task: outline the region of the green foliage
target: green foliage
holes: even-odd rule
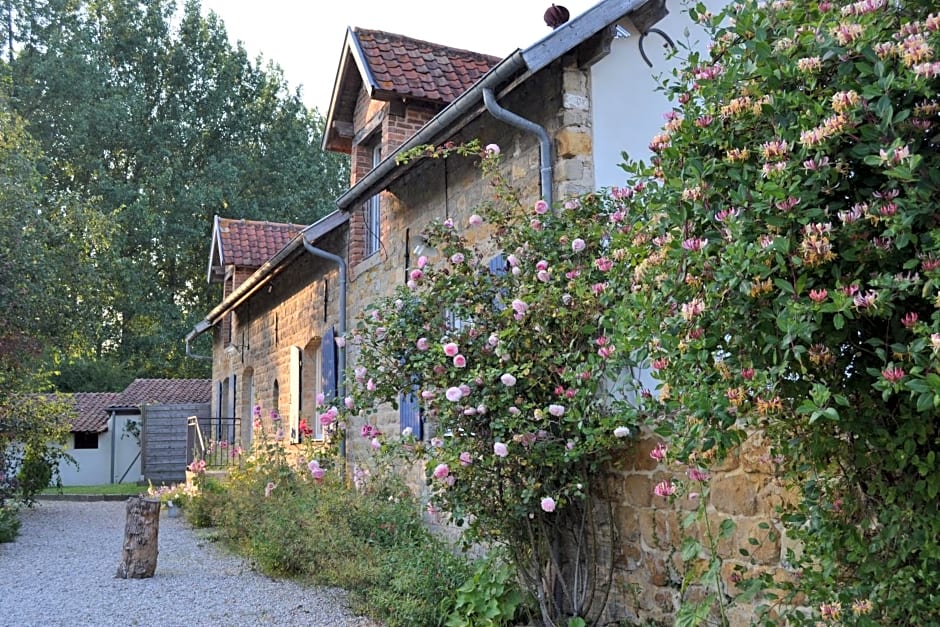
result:
[[[458,588],[443,625],[447,627],[493,627],[512,623],[523,600],[523,596],[516,583],[514,569],[495,552],[479,562],[471,577]]]
[[[389,626],[437,625],[442,602],[468,577],[469,569],[465,560],[452,554],[446,544],[422,526],[415,500],[398,485],[374,486],[372,491],[354,492],[345,487],[333,463],[334,448],[318,451],[308,448],[300,459],[289,459],[278,437],[280,418],[261,420],[258,411],[253,449],[238,469],[233,468],[224,483],[206,480],[184,511],[193,524],[217,526],[222,537],[268,573],[300,578],[313,584],[342,587],[350,591],[355,610],[368,613]]]
[[[21,523],[18,516],[18,512],[15,506],[11,505],[2,505],[0,508],[0,544],[8,542],[13,542],[19,534]]]
[[[667,89],[676,103],[663,132],[653,139],[651,163],[627,165],[634,201],[627,220],[609,244],[623,261],[616,270],[623,288],[613,317],[623,321],[612,335],[629,350],[648,352],[659,387],[645,404],[657,417],[650,425],[670,441],[675,458],[695,465],[716,463],[751,429],[765,430],[774,441],[769,458],[800,499],[781,513],[790,537],[802,544],[802,555],[787,560],[800,576],[782,585],[788,598],[767,600],[780,613],[797,594],[813,612],[786,614],[794,624],[841,620],[861,624],[925,624],[940,621],[940,549],[933,539],[940,535],[938,446],[940,442],[940,237],[936,217],[940,211],[940,141],[937,136],[940,27],[935,2],[859,2],[839,8],[828,2],[740,2],[714,18],[698,5],[691,15],[709,27],[714,43],[707,54],[691,53]],[[688,607],[681,616],[698,625],[709,608]],[[711,591],[720,592],[722,581],[711,579]]]
[[[5,27],[0,69],[10,91],[10,104],[38,145],[40,177],[33,179],[44,215],[62,229],[51,229],[43,249],[51,250],[52,256],[33,253],[55,289],[48,292],[57,309],[24,304],[32,320],[52,316],[59,330],[55,342],[40,342],[47,370],[54,373],[61,390],[122,389],[125,376],[207,376],[209,364],[186,358],[180,339],[219,296],[204,280],[207,244],[214,214],[306,224],[321,216],[347,185],[347,158],[320,150],[324,118],[316,111],[307,110],[297,93],[289,90],[280,68],[249,59],[243,47],[231,45],[222,21],[212,13],[204,18],[198,1],[190,0],[177,10],[177,2],[126,0],[51,2],[11,0],[0,7]],[[62,308],[79,306],[76,317]]]
[[[76,463],[63,449],[69,437],[70,425],[74,410],[69,402],[50,397],[35,395],[10,396],[5,398],[0,394],[0,506],[6,505],[8,501],[16,501],[31,505],[34,501],[34,497],[51,484],[60,485],[59,463]]]

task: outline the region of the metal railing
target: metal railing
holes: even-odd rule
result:
[[[199,418],[191,415],[188,419],[187,442],[187,466],[191,465],[194,461],[203,460],[208,469],[239,466],[244,452],[241,442],[241,419],[236,417],[221,417]]]

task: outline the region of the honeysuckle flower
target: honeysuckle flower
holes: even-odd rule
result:
[[[749,367],[741,369],[741,375],[745,380],[749,380],[753,379],[755,372],[754,368]]]
[[[453,357],[459,353],[459,347],[456,343],[451,342],[443,344],[443,348],[445,355],[449,357]]]
[[[534,210],[536,214],[541,215],[547,213],[549,207],[546,201],[540,199],[535,203]]]
[[[463,398],[463,394],[459,387],[451,387],[446,390],[445,395],[448,401],[453,402],[458,402]]]
[[[824,603],[820,605],[820,613],[823,618],[826,619],[836,620],[840,618],[841,614],[841,605],[837,601],[832,603]]]
[[[884,379],[891,383],[896,383],[902,380],[906,374],[904,370],[900,368],[896,367],[892,367],[886,369],[882,371],[882,375]]]
[[[918,314],[915,312],[909,312],[904,315],[901,321],[903,326],[907,328],[911,328],[915,326],[919,318]]]
[[[853,600],[852,606],[852,610],[855,615],[864,615],[868,614],[872,611],[873,607],[872,601],[869,599],[863,599],[854,601]]]
[[[453,357],[453,364],[455,367],[462,368],[466,366],[466,358],[462,354],[458,354]]]
[[[940,351],[940,333],[933,333],[930,337],[932,347],[934,351]]]
[[[499,442],[494,442],[493,448],[494,454],[498,457],[503,458],[507,457],[508,453],[508,449],[505,443]]]
[[[552,404],[548,406],[548,411],[552,416],[559,417],[563,416],[565,412],[565,406],[557,404]]]
[[[624,438],[630,436],[630,429],[624,426],[619,426],[613,430],[614,436],[618,438]]]
[[[469,217],[468,221],[468,225],[472,227],[481,225],[483,221],[482,217],[477,214],[474,214]]]
[[[675,484],[669,481],[664,480],[655,486],[653,491],[655,495],[662,497],[667,497],[673,495],[677,489]]]
[[[689,479],[693,481],[704,482],[710,480],[710,474],[703,470],[696,468],[689,468],[687,472]]]
[[[656,444],[655,448],[651,450],[649,454],[651,458],[658,462],[662,462],[665,458],[667,453],[667,447],[661,442]]]
[[[823,302],[827,299],[828,295],[828,291],[825,289],[812,289],[809,293],[809,298],[814,302],[819,303]]]
[[[606,257],[600,257],[594,261],[596,268],[603,272],[607,272],[611,270],[613,266],[613,261]]]
[[[576,253],[583,251],[586,247],[586,243],[583,239],[579,238],[575,238],[571,244],[572,251]]]
[[[516,381],[516,377],[509,373],[505,373],[501,375],[500,380],[505,386],[510,387],[515,385]]]
[[[445,463],[441,463],[434,468],[433,473],[434,478],[438,479],[442,479],[446,478],[449,474],[449,466]]]
[[[485,147],[485,151],[487,154],[492,156],[500,154],[500,146],[494,143],[490,143]]]
[[[555,511],[556,507],[556,501],[551,497],[543,497],[540,502],[541,509],[547,513],[551,513]]]

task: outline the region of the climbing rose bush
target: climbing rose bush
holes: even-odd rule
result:
[[[573,576],[558,571],[565,547],[582,546],[581,560],[597,557],[585,543],[596,517],[608,517],[592,498],[603,494],[602,466],[629,445],[633,422],[610,393],[622,370],[619,349],[608,337],[613,324],[603,314],[619,296],[607,289],[612,262],[608,245],[611,216],[624,211],[625,196],[597,195],[583,202],[571,201],[554,213],[544,200],[525,207],[501,177],[499,149],[493,145],[479,152],[484,176],[493,184],[494,199],[461,224],[446,220],[432,224],[425,235],[438,254],[415,259],[406,285],[369,308],[360,318],[351,344],[358,353],[347,409],[365,423],[361,433],[382,454],[423,461],[430,493],[429,509],[464,527],[464,541],[507,545],[519,569],[537,595],[546,624],[563,616],[597,616],[603,607],[603,592],[594,599],[592,588],[605,592],[610,582],[610,565]],[[382,434],[373,417],[382,404],[396,405],[409,398],[421,408],[427,433],[419,440],[413,432]],[[562,574],[553,588],[546,588],[546,573]]]
[[[799,551],[788,551],[784,559],[793,576],[778,584],[784,592],[755,597],[794,623],[921,624],[940,622],[938,411],[940,404],[940,158],[938,140],[940,72],[940,19],[935,1],[789,2],[737,3],[714,17],[698,6],[690,14],[708,27],[714,43],[706,54],[691,53],[666,88],[674,103],[662,131],[651,141],[652,161],[628,166],[636,202],[610,241],[611,276],[618,289],[608,336],[617,347],[648,356],[658,386],[643,402],[654,428],[668,440],[671,458],[714,466],[752,429],[764,430],[775,442],[769,456],[794,496],[779,514]],[[668,497],[681,485],[665,482],[656,493]],[[731,590],[730,582],[717,582],[718,602]],[[747,565],[747,552],[733,557]],[[796,602],[802,611],[785,611]]]

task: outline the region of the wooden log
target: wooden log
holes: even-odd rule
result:
[[[153,576],[157,565],[160,501],[156,499],[133,497],[127,500],[126,511],[126,521],[122,560],[118,567],[116,577],[121,578],[148,578]]]

